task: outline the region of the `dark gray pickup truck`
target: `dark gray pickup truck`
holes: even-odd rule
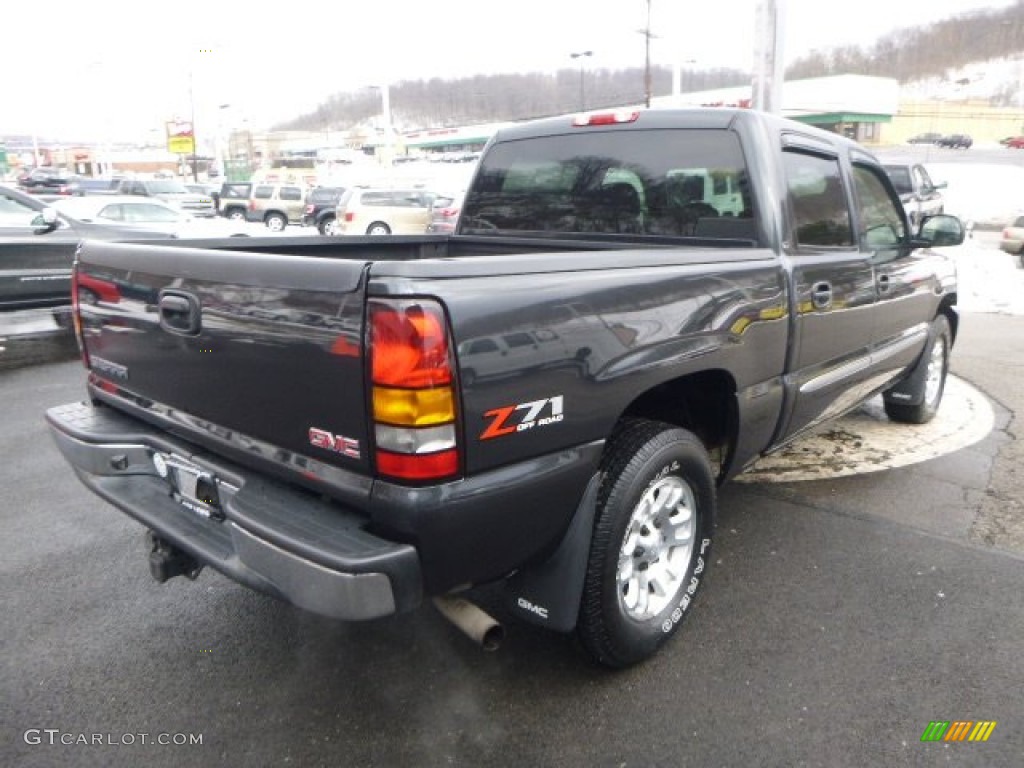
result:
[[[410,610],[429,598],[487,643],[495,628],[473,604],[454,597],[477,585],[503,583],[513,614],[559,631],[576,631],[585,649],[604,665],[625,666],[650,656],[678,629],[709,569],[717,486],[762,455],[881,392],[895,421],[926,422],[938,408],[957,325],[955,271],[936,247],[963,242],[962,224],[951,215],[929,218],[913,233],[889,177],[872,154],[840,137],[750,110],[709,109],[596,114],[545,120],[503,130],[484,152],[453,236],[255,240],[204,247],[86,242],[78,254],[74,281],[102,298],[77,305],[77,326],[87,377],[87,401],[53,408],[46,414],[58,446],[86,486],[150,530],[150,569],[159,581],[210,566],[233,579],[320,614],[354,621]]]

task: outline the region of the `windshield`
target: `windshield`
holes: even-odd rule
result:
[[[884,166],[897,192],[901,195],[911,193],[913,189],[909,169],[903,166]]]
[[[146,183],[151,194],[189,194],[187,188],[179,181],[168,179],[163,180],[156,180]]]
[[[339,188],[319,188],[312,191],[309,198],[309,202],[314,203],[336,203],[340,198],[345,189]]]

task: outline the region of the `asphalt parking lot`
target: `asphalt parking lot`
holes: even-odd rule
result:
[[[141,528],[85,491],[60,458],[41,420],[45,408],[82,397],[83,371],[66,339],[27,350],[9,339],[4,356],[29,355],[0,376],[6,427],[0,435],[0,473],[6,497],[0,512],[4,662],[0,672],[0,764],[23,766],[333,765],[598,766],[848,766],[935,765],[1020,766],[1024,748],[1024,588],[1024,457],[1016,415],[1024,410],[1024,316],[1001,310],[965,313],[952,371],[984,395],[993,409],[992,431],[975,443],[938,458],[886,471],[792,483],[737,482],[723,489],[711,575],[698,607],[671,646],[643,666],[615,674],[593,667],[567,638],[511,622],[504,648],[490,655],[475,648],[432,609],[374,623],[349,625],[318,618],[244,589],[207,570],[196,580],[157,584],[149,578]],[[934,721],[996,721],[986,743],[922,743],[922,732]],[[160,735],[202,740],[202,744],[153,744]],[[479,593],[481,603],[504,618],[494,592]]]

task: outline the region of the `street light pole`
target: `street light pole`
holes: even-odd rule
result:
[[[194,183],[198,183],[197,140],[196,134],[195,115],[194,84],[194,70],[190,70],[189,89],[190,111],[190,115],[192,139],[192,147],[191,160],[193,179]]]
[[[580,83],[579,81],[580,103],[580,112],[585,111],[584,66],[584,59],[593,55],[593,51],[587,50],[586,51],[569,53],[572,60],[579,59]]]
[[[646,24],[644,28],[636,31],[645,37],[644,89],[645,107],[650,108],[652,93],[652,81],[651,68],[650,47],[651,39],[658,36],[652,34],[651,29],[651,0],[646,0]]]

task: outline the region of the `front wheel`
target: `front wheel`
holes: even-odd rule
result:
[[[602,461],[603,477],[598,495],[594,529],[586,573],[577,632],[583,646],[598,662],[611,667],[624,667],[651,657],[675,632],[688,611],[707,570],[715,506],[715,483],[710,460],[702,443],[690,432],[659,422],[633,418],[623,423],[610,441]]]
[[[268,230],[275,232],[283,231],[287,225],[287,220],[282,214],[272,213],[265,218],[265,224]]]
[[[924,367],[923,371],[916,370],[911,376],[909,386],[905,383],[886,393],[883,400],[886,413],[891,420],[902,423],[923,424],[929,422],[935,415],[941,402],[948,370],[949,356],[952,343],[952,337],[948,319],[941,314],[933,321],[930,336],[930,343],[918,365]]]
[[[382,222],[374,222],[367,228],[366,235],[379,236],[390,235],[391,231],[387,224]]]

